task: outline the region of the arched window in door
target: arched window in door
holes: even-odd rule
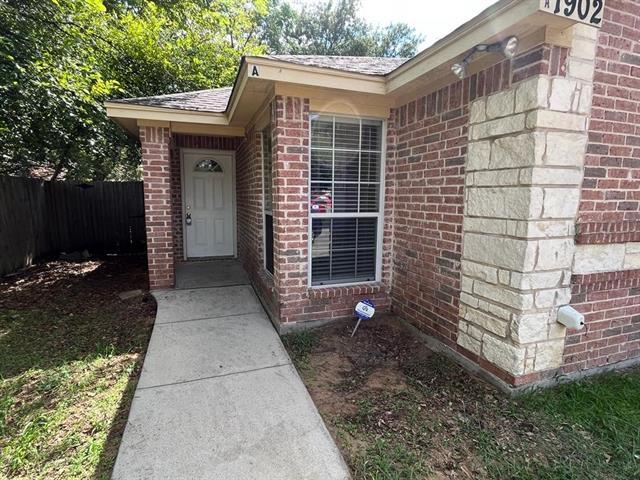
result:
[[[223,169],[215,160],[209,159],[205,159],[197,163],[194,169],[195,172],[210,172],[223,173]]]

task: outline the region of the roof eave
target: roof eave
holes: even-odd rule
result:
[[[545,25],[552,27],[565,28],[577,22],[542,12],[540,0],[501,0],[481,13],[385,76],[387,81],[387,93],[394,93],[411,82],[446,64],[451,63],[456,59],[465,54],[476,45],[484,42],[502,33],[516,34],[514,27],[518,25],[522,27],[529,20],[534,24]]]
[[[139,120],[146,120],[191,123],[213,125],[229,125],[228,119],[226,113],[216,112],[200,111],[174,108],[164,107],[154,107],[146,105],[124,103],[120,102],[110,102],[108,101],[104,103],[109,118],[129,118]]]

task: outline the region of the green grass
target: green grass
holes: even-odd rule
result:
[[[306,330],[282,336],[282,340],[291,357],[295,365],[298,369],[307,369],[308,367],[309,356],[317,341],[317,337],[316,333],[310,330]]]
[[[505,416],[516,422],[530,423],[535,430],[529,434],[529,440],[512,436],[510,442],[505,442],[501,432],[490,429],[475,428],[472,424],[465,432],[475,443],[489,478],[502,479],[547,480],[582,479],[623,480],[640,478],[640,371],[605,374],[586,381],[578,382],[527,395],[511,403]]]
[[[566,430],[575,440],[575,447],[589,450],[594,454],[590,456],[595,471],[610,472],[620,479],[640,478],[640,369],[632,372],[606,374],[590,380],[566,385],[523,398],[520,403],[526,410],[542,413],[550,424]],[[582,432],[588,432],[590,444],[582,442],[585,436]]]
[[[18,311],[0,311],[0,478],[49,479],[63,479],[108,478],[117,449],[117,439],[112,437],[112,429],[125,420],[134,385],[131,381],[140,359],[140,351],[145,349],[149,327],[132,321],[126,330],[117,316],[106,312],[99,315],[70,316],[30,310]]]
[[[371,480],[420,480],[425,478],[429,471],[425,466],[417,453],[408,449],[406,445],[397,442],[392,439],[382,438],[378,438],[364,453],[359,459],[355,467],[355,474],[356,478]]]

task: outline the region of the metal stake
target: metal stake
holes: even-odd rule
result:
[[[352,339],[355,334],[362,320],[362,318],[359,318],[357,323],[351,335]]]

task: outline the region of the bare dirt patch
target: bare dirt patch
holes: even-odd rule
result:
[[[429,350],[422,340],[406,325],[393,316],[387,316],[361,325],[354,338],[349,337],[355,322],[342,322],[314,331],[291,336],[285,341],[318,408],[339,445],[356,479],[397,479],[558,478],[626,478],[606,465],[609,447],[580,425],[563,418],[541,412],[535,400],[508,398],[446,358]]]

